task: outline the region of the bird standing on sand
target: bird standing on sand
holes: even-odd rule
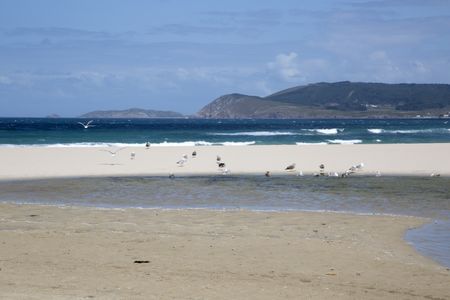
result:
[[[186,162],[187,162],[188,157],[185,153],[179,161],[177,161],[177,163],[179,167],[183,167]]]
[[[136,155],[135,152],[131,152],[130,157],[131,160],[134,160]]]
[[[226,164],[223,162],[217,162],[218,167],[221,168],[225,168]]]
[[[124,147],[114,150],[101,149],[98,151],[102,151],[110,153],[112,157],[113,156],[114,157],[118,152],[126,148],[127,147]]]
[[[87,129],[91,127],[93,127],[96,125],[92,125],[90,124],[94,121],[92,120],[91,120],[86,123],[79,122],[77,123],[81,125],[85,128],[83,129]]]
[[[320,170],[319,172],[320,176],[324,176],[325,174],[325,168],[324,164],[320,164],[319,168]]]
[[[295,168],[296,164],[295,163],[291,163],[293,164],[287,166],[285,169],[287,171],[293,171]]]
[[[145,146],[147,150],[148,149],[150,148],[150,142],[146,142]]]
[[[193,151],[192,154],[192,158],[195,158],[197,156],[197,152],[195,151]]]
[[[216,161],[218,162],[221,161],[221,158],[218,154],[216,157]]]

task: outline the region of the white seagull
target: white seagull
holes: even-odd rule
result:
[[[91,120],[86,123],[79,122],[77,123],[81,125],[85,128],[83,129],[87,129],[91,127],[93,127],[96,125],[92,125],[90,124],[94,121],[92,120]]]
[[[110,153],[112,157],[113,156],[114,157],[118,152],[126,148],[127,147],[124,147],[114,150],[101,149],[98,151],[102,151]]]

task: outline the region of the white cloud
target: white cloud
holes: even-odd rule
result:
[[[274,62],[268,63],[268,69],[276,72],[280,77],[286,81],[297,81],[301,77],[301,73],[299,69],[297,57],[297,53],[291,51],[288,55],[283,53],[277,55]]]

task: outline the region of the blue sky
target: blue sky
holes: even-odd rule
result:
[[[194,113],[218,96],[233,92],[264,96],[285,88],[317,82],[353,81],[397,83],[402,82],[429,83],[450,83],[450,0],[385,0],[363,1],[353,0],[297,1],[289,0],[267,1],[148,0],[39,0],[0,0],[0,116],[45,116],[52,113],[73,117],[92,110],[139,108],[179,111],[188,114]]]

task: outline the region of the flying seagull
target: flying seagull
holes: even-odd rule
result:
[[[94,121],[92,120],[91,120],[86,123],[79,122],[77,123],[81,125],[85,128],[83,129],[87,129],[91,127],[93,127],[96,125],[89,125]]]
[[[114,150],[101,149],[98,151],[102,151],[107,152],[111,154],[111,156],[115,156],[118,152],[126,148],[127,147],[124,147]]]
[[[287,166],[285,169],[285,170],[289,171],[293,171],[295,168],[296,164],[295,163],[291,163],[293,164]]]

